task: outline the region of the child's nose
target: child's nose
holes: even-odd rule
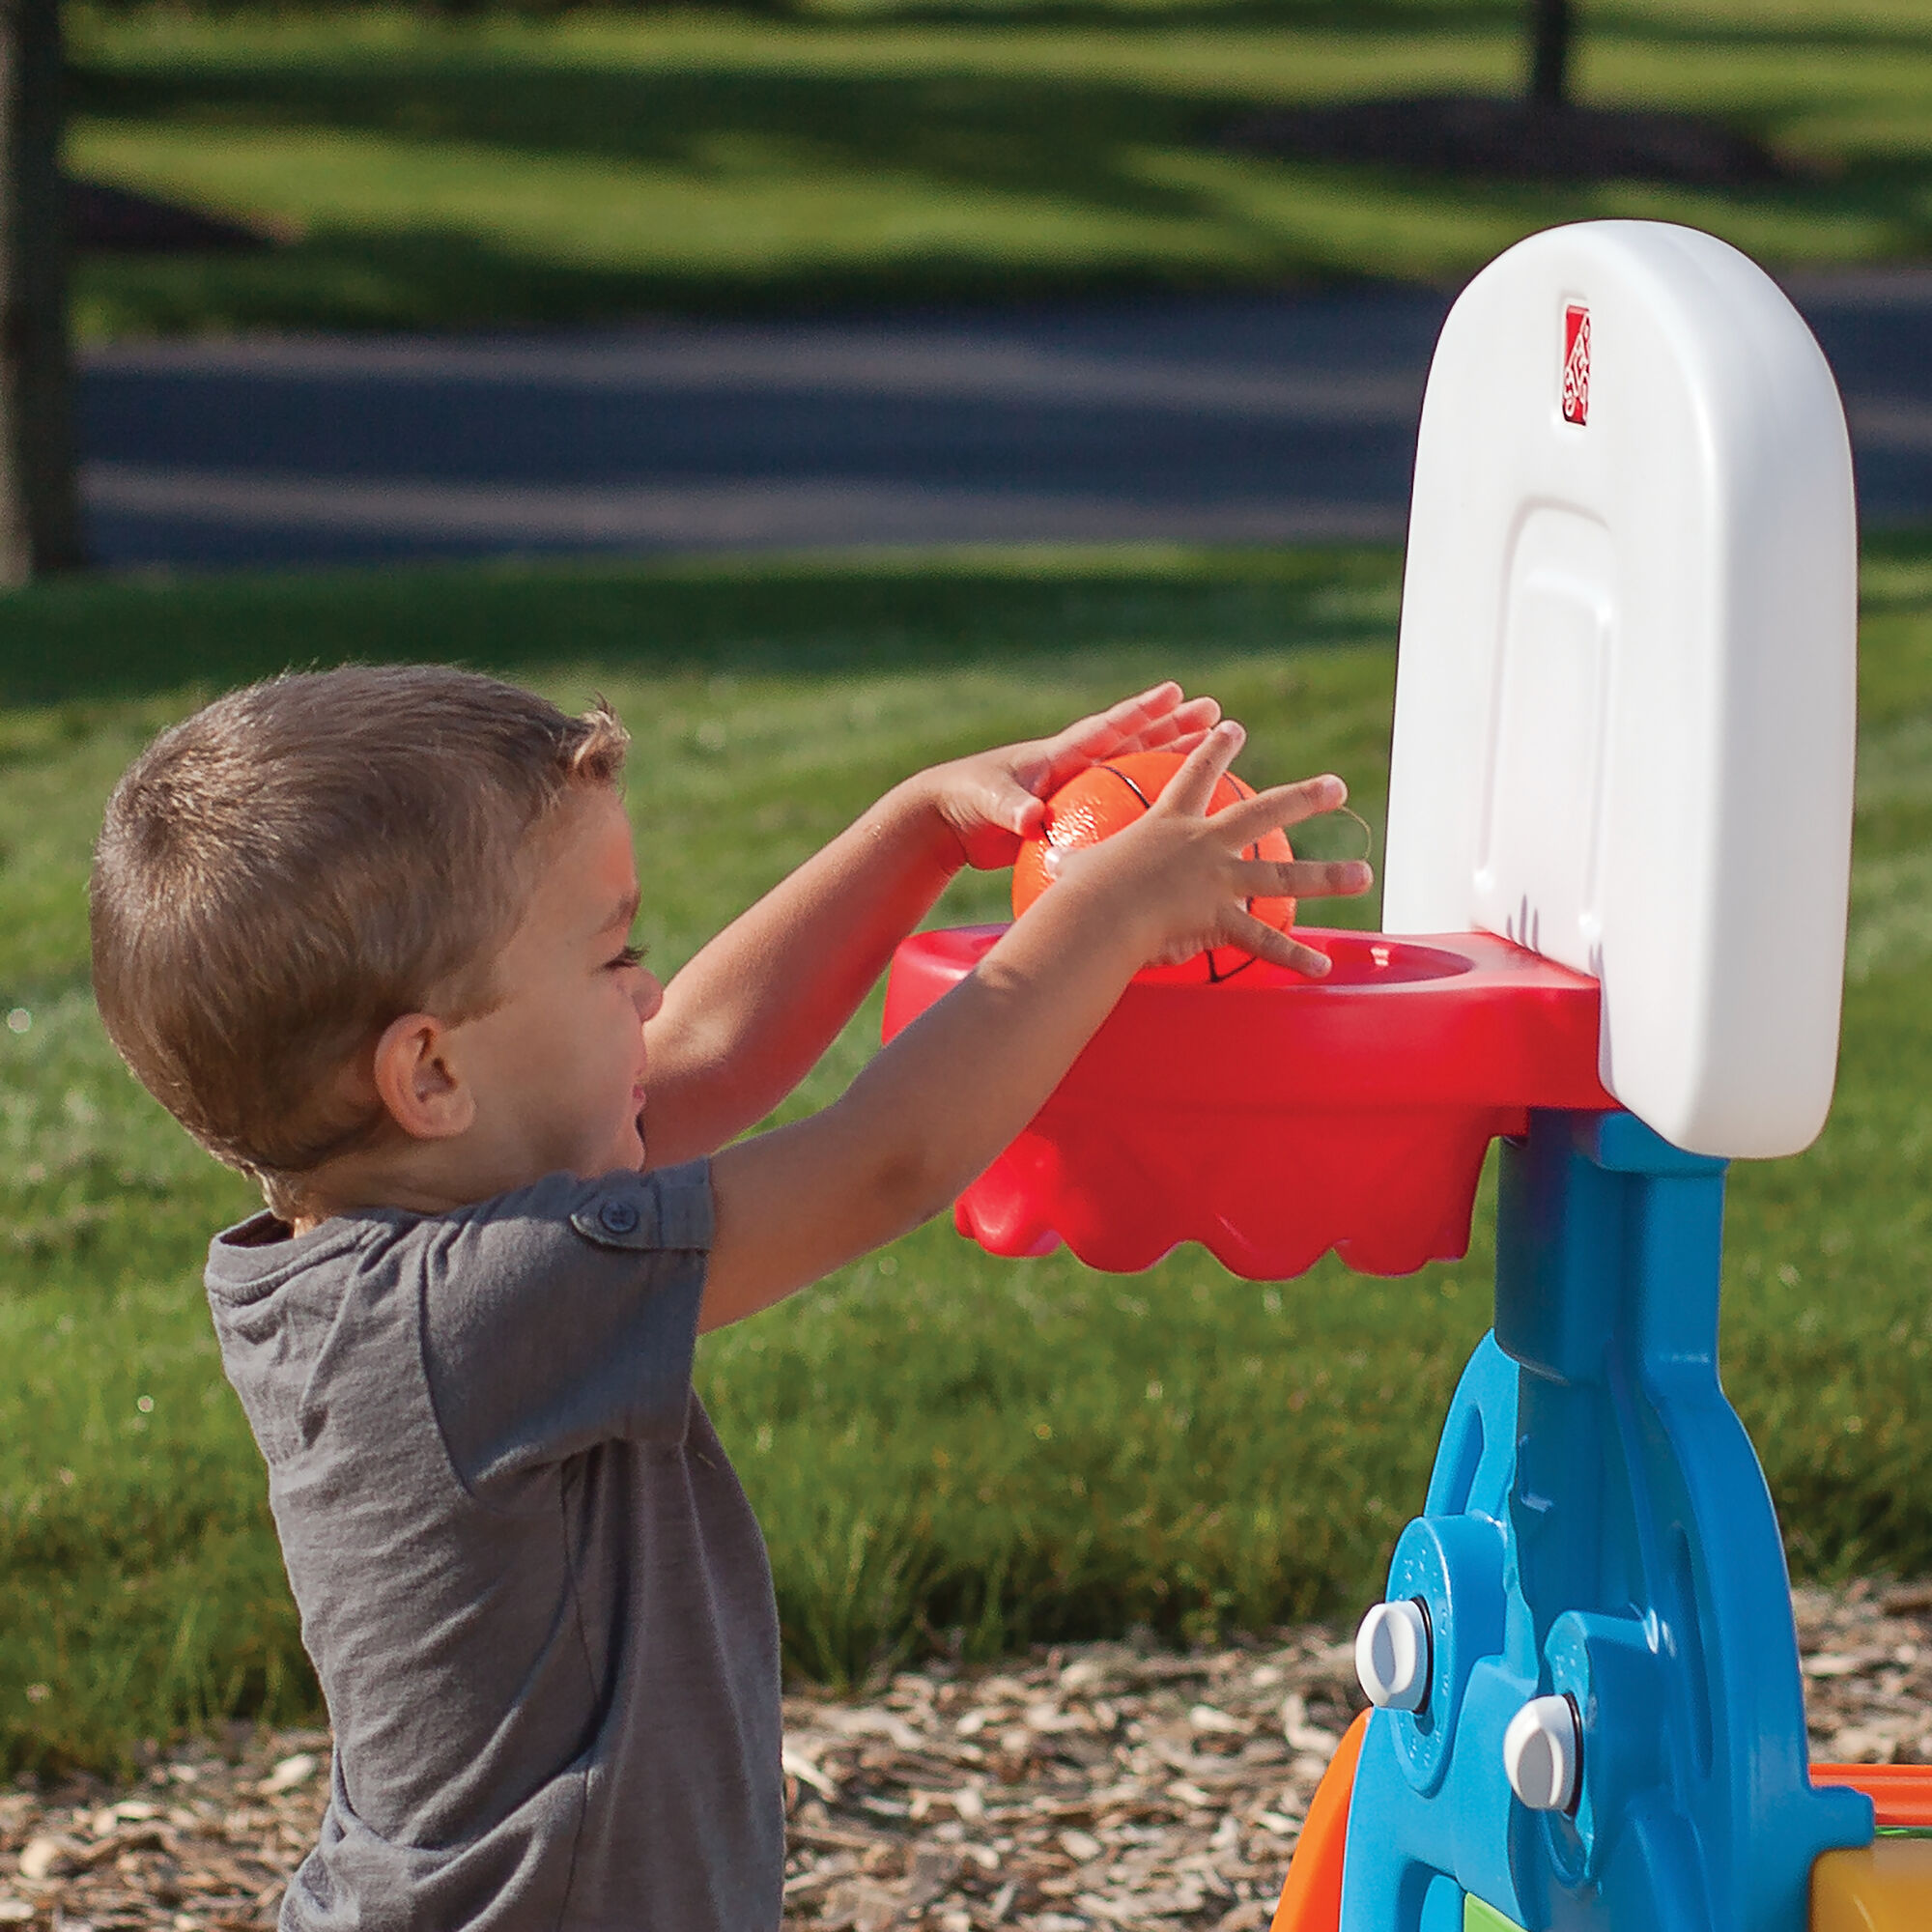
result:
[[[639,983],[635,998],[640,1023],[649,1021],[661,1008],[664,1000],[664,987],[657,978],[647,971],[639,971]]]

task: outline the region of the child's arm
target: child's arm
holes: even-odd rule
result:
[[[713,1151],[766,1115],[807,1073],[873,985],[898,942],[920,922],[962,865],[989,867],[1011,864],[1021,838],[1044,822],[1044,797],[1088,764],[1122,752],[1154,748],[1190,751],[1220,714],[1212,699],[1184,700],[1179,687],[1169,682],[1075,724],[1052,738],[1012,746],[932,769],[899,785],[708,944],[667,985],[664,1006],[648,1026],[647,1160],[654,1168]]]
[[[1332,776],[1272,790],[1206,817],[1214,783],[1242,741],[1238,725],[1216,729],[1145,816],[1096,846],[1069,855],[1056,883],[998,943],[970,977],[885,1047],[838,1101],[808,1120],[726,1149],[712,1163],[717,1223],[699,1325],[710,1328],[737,1320],[929,1218],[983,1169],[1042,1104],[1140,966],[1229,943],[1306,973],[1326,971],[1323,955],[1251,918],[1240,902],[1250,895],[1352,894],[1367,890],[1370,869],[1363,864],[1243,861],[1239,850],[1270,826],[1292,824],[1342,804],[1346,788]]]

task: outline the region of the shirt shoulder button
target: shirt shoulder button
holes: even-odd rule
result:
[[[627,1235],[635,1231],[639,1225],[640,1216],[635,1204],[625,1199],[613,1198],[605,1201],[600,1208],[598,1217],[602,1226],[612,1235]]]

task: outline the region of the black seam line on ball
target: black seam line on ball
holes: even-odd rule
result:
[[[1256,962],[1256,955],[1249,953],[1242,956],[1241,963],[1224,972],[1219,969],[1215,956],[1216,952],[1223,950],[1237,950],[1233,948],[1210,948],[1207,949],[1208,968],[1208,983],[1223,983],[1253,966]]]
[[[1102,764],[1097,768],[1116,778],[1127,787],[1139,801],[1145,810],[1151,810],[1153,802],[1131,777],[1111,764]]]

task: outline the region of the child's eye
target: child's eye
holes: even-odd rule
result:
[[[613,969],[633,968],[641,964],[647,950],[643,945],[628,944],[608,964]]]

